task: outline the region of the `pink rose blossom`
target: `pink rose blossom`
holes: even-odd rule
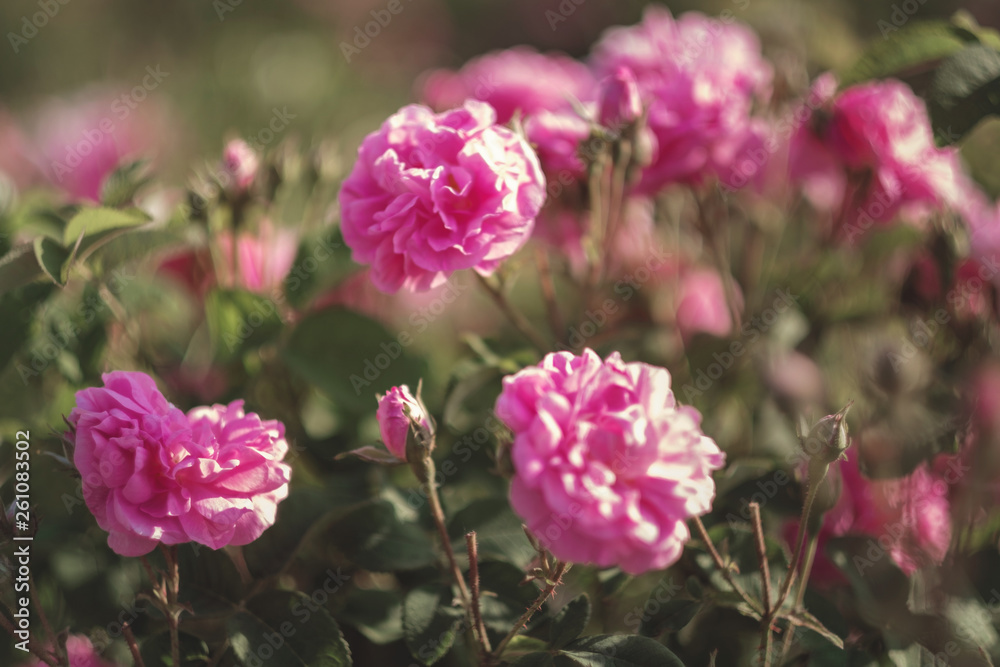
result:
[[[757,141],[757,128],[751,121],[751,110],[755,100],[766,100],[770,94],[772,68],[762,57],[757,36],[745,26],[708,18],[700,13],[689,12],[675,20],[667,9],[649,6],[639,25],[608,29],[593,50],[591,61],[597,76],[608,77],[626,66],[634,75],[642,98],[649,106],[648,123],[656,148],[651,164],[643,171],[638,190],[650,194],[671,183],[699,183],[711,176],[726,172],[746,151],[751,142]]]
[[[467,99],[475,99],[487,102],[496,109],[497,123],[507,123],[518,110],[525,116],[544,110],[555,111],[571,108],[571,100],[592,101],[597,91],[594,79],[585,65],[564,55],[542,54],[528,47],[518,47],[512,49],[490,53],[471,60],[458,71],[439,70],[429,73],[423,82],[420,98],[430,106],[440,111],[459,106]]]
[[[294,263],[298,250],[299,241],[297,233],[288,227],[278,227],[266,219],[260,222],[257,232],[241,231],[237,237],[237,267],[234,272],[233,260],[232,234],[228,231],[220,233],[217,238],[218,250],[216,272],[220,284],[226,287],[236,287],[259,293],[268,293],[280,287]]]
[[[75,464],[82,477],[84,499],[101,528],[109,532],[108,545],[122,556],[138,556],[150,552],[159,541],[167,545],[195,541],[215,549],[231,544],[242,545],[254,540],[275,521],[277,503],[287,496],[291,468],[280,461],[288,451],[283,425],[276,421],[263,421],[254,413],[245,414],[241,402],[196,408],[186,415],[167,401],[146,373],[117,371],[103,375],[104,386],[80,390],[76,396],[77,404],[70,414]]]
[[[243,139],[234,139],[227,143],[223,152],[222,164],[224,171],[232,180],[231,187],[238,191],[245,191],[253,182],[259,166],[259,161],[256,153]]]
[[[585,179],[587,167],[580,155],[580,144],[590,136],[590,124],[574,110],[566,109],[559,111],[542,110],[528,117],[524,123],[525,134],[535,149],[542,167],[553,191],[567,187],[578,181]]]
[[[545,180],[535,154],[524,140],[508,129],[495,125],[495,114],[488,104],[470,100],[461,108],[435,115],[427,107],[407,105],[362,142],[357,163],[340,190],[343,235],[357,262],[372,265],[372,281],[381,291],[424,291],[442,284],[454,271],[472,268],[482,275],[490,275],[499,263],[517,251],[530,237],[536,217],[545,199]]]
[[[727,302],[723,280],[716,271],[699,268],[693,268],[683,272],[678,285],[676,317],[676,324],[683,338],[687,340],[696,333],[706,333],[716,337],[725,337],[731,332],[733,324],[729,306]]]
[[[626,364],[616,352],[603,361],[588,348],[579,357],[564,351],[547,355],[540,364],[505,378],[495,412],[513,431],[512,457],[516,470],[510,489],[511,504],[533,533],[558,559],[607,567],[615,565],[632,574],[663,568],[677,561],[689,536],[686,519],[710,511],[716,489],[711,473],[724,465],[724,453],[699,429],[700,415],[693,408],[676,405],[667,370],[636,362]]]
[[[790,147],[789,166],[792,177],[801,183],[804,191],[816,207],[835,211],[843,230],[852,239],[876,223],[885,223],[899,216],[922,220],[931,210],[961,206],[967,186],[956,148],[937,148],[926,107],[907,85],[895,80],[877,81],[856,85],[836,95],[836,80],[830,75],[825,75],[815,82],[813,95],[826,100],[828,108],[821,117],[816,116],[802,125],[794,136]]]
[[[116,667],[115,663],[105,660],[98,654],[89,638],[83,635],[69,635],[66,639],[66,650],[69,661],[69,667]],[[36,667],[49,667],[48,663],[36,659],[32,664]]]
[[[416,423],[422,434],[430,434],[431,424],[421,405],[411,393],[407,385],[402,385],[391,389],[379,399],[376,415],[382,440],[391,453],[401,460],[406,461],[406,446],[412,423]]]

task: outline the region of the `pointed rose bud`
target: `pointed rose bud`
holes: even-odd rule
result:
[[[223,169],[231,181],[225,185],[237,191],[246,191],[253,182],[258,170],[259,162],[256,152],[242,139],[235,139],[228,142],[223,151]]]
[[[852,400],[843,409],[836,413],[822,418],[812,427],[804,443],[804,448],[810,459],[810,476],[813,476],[813,464],[825,467],[839,459],[846,459],[846,452],[850,444],[847,425],[845,418],[848,411],[853,404]]]
[[[376,415],[382,439],[389,451],[402,461],[412,460],[407,452],[414,447],[429,447],[433,437],[433,428],[421,401],[412,395],[407,385],[402,385],[390,389],[384,396],[380,397]]]
[[[642,115],[643,109],[637,82],[633,73],[628,67],[620,66],[613,73],[602,81],[600,87],[598,120],[601,125],[617,133],[634,123]]]

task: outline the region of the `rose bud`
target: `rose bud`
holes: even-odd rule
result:
[[[409,453],[413,447],[428,448],[433,441],[433,427],[420,400],[412,395],[407,385],[402,385],[390,389],[384,396],[380,397],[376,415],[382,439],[387,449],[401,461],[407,461],[413,458]]]
[[[619,66],[614,73],[603,80],[600,88],[598,120],[600,124],[616,133],[631,125],[641,117],[643,109],[636,79],[630,68],[623,66]]]

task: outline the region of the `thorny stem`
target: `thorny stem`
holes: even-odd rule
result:
[[[447,530],[444,513],[437,492],[435,480],[435,468],[433,460],[429,454],[423,460],[424,466],[422,483],[429,502],[430,511],[442,544],[443,549],[448,560],[452,575],[459,589],[463,606],[469,608],[470,594],[464,578],[455,556]]]
[[[607,273],[609,263],[614,253],[612,246],[625,211],[625,196],[626,182],[632,159],[632,141],[623,138],[619,145],[619,152],[615,162],[611,185],[610,202],[607,227],[603,244],[604,252],[602,263],[603,274]]]
[[[513,326],[543,354],[549,350],[549,345],[535,329],[523,314],[512,305],[502,289],[480,274],[476,273],[477,278]]]
[[[166,569],[164,585],[167,601],[167,617],[171,643],[171,654],[174,665],[180,665],[179,624],[178,596],[179,592],[179,569],[178,550],[176,545],[167,546],[160,543],[166,562]]]
[[[522,615],[515,624],[511,630],[500,642],[492,654],[492,661],[497,662],[508,644],[529,621],[542,605],[553,593],[560,583],[564,574],[570,567],[568,563],[560,562],[556,567],[554,572],[548,583],[536,599]]]
[[[551,270],[548,253],[545,249],[536,248],[536,262],[538,267],[541,290],[546,304],[546,312],[550,328],[557,344],[563,343],[565,335],[565,324],[561,316]]]
[[[135,663],[135,667],[145,667],[141,654],[138,647],[136,639],[132,631],[129,623],[122,624],[122,630],[125,637],[126,641]]]
[[[491,649],[489,640],[481,612],[480,601],[480,585],[478,567],[478,554],[475,530],[466,534],[466,538],[470,567],[469,575],[471,592],[471,613],[474,627],[481,649],[484,662],[488,662]]]
[[[827,468],[823,468],[823,472],[814,480],[809,480],[809,488],[804,505],[799,528],[795,542],[795,550],[792,563],[787,573],[777,600],[772,609],[773,617],[781,608],[790,591],[791,587],[795,580],[798,567],[801,561],[805,539],[806,526],[810,517],[812,505],[826,475]]]
[[[807,550],[806,557],[803,567],[803,572],[797,592],[793,609],[798,610],[802,608],[803,601],[807,583],[810,575],[818,545],[818,533],[811,536]],[[780,654],[782,662],[791,647],[795,629],[794,625],[790,624],[786,632],[783,642],[782,650]]]
[[[763,667],[770,667],[771,661],[772,646],[770,592],[771,585],[769,569],[760,511],[760,505],[755,502],[750,504],[751,518],[762,582],[763,604],[764,611],[762,621],[763,647]]]
[[[710,538],[699,516],[695,516],[693,519],[703,542],[704,542],[713,560],[727,582],[752,610],[759,614],[763,615],[763,611],[760,604],[746,593],[746,592],[732,576],[731,572],[716,549]]]

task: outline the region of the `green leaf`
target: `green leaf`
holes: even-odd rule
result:
[[[696,601],[679,599],[671,600],[661,603],[657,600],[651,598],[649,599],[657,604],[655,613],[643,615],[639,634],[649,637],[656,637],[668,632],[672,633],[680,630],[690,622],[701,608],[701,603]]]
[[[225,615],[235,609],[245,594],[245,587],[239,574],[229,555],[224,550],[213,550],[208,547],[192,542],[184,545],[179,550],[179,567],[181,579],[184,582],[180,590],[180,599],[182,603],[190,604],[198,616]]]
[[[125,230],[144,224],[150,220],[149,216],[140,210],[134,209],[123,210],[99,207],[81,209],[68,222],[63,232],[63,245],[68,246],[74,245],[82,234],[84,239],[80,247],[80,255],[84,256],[117,234]]]
[[[106,177],[101,187],[100,200],[103,206],[115,208],[131,203],[139,189],[151,180],[145,172],[148,162],[144,160],[136,160],[119,166],[110,174]]]
[[[217,359],[227,361],[238,357],[245,351],[258,347],[270,341],[281,331],[282,321],[274,301],[264,296],[241,290],[215,289],[206,296],[205,309],[210,335]]]
[[[921,22],[914,21],[904,27],[889,33],[882,39],[875,41],[865,52],[858,61],[838,77],[842,88],[872,79],[884,78],[893,75],[898,75],[950,56],[964,48],[967,44],[976,40],[975,36],[967,31],[958,29],[953,24],[943,21]]]
[[[509,631],[522,614],[534,601],[540,592],[534,583],[522,583],[525,574],[521,569],[509,563],[498,561],[484,561],[479,564],[481,590],[491,594],[481,596],[481,612],[492,644],[496,645]],[[536,620],[544,617],[546,604],[535,615]]]
[[[414,523],[404,523],[397,516],[395,508],[388,501],[380,500],[355,510],[332,525],[327,535],[332,543],[344,551],[345,555],[359,567],[369,571],[384,572],[414,570],[436,563],[438,559],[437,554],[430,539],[422,527]]]
[[[579,665],[586,667],[685,667],[679,658],[664,646],[651,638],[629,635],[598,635],[581,639],[568,646],[561,654],[571,658]]]
[[[536,555],[524,533],[521,519],[514,514],[506,498],[485,498],[475,500],[453,515],[448,524],[448,535],[464,548],[464,537],[468,531],[476,531],[478,550],[481,555],[492,555],[508,560],[520,567],[525,567]]]
[[[256,578],[263,578],[280,572],[291,559],[310,529],[325,516],[332,512],[329,495],[320,489],[306,487],[293,490],[286,499],[279,504],[275,523],[269,528],[255,541],[243,547],[244,558],[250,573]]]
[[[1000,53],[985,45],[973,44],[952,55],[937,70],[931,87],[929,109],[934,126],[939,134],[947,137],[950,143],[956,141],[968,132],[983,118],[1000,113]]]
[[[553,654],[548,652],[533,652],[520,657],[511,664],[511,667],[554,667],[555,663]]]
[[[140,654],[146,667],[174,667],[172,663],[171,640],[169,632],[163,632],[143,640],[140,646]],[[181,667],[203,667],[210,659],[209,648],[205,642],[189,634],[181,632],[179,638]]]
[[[284,591],[269,591],[251,598],[242,610],[232,616],[227,625],[230,642],[238,661],[247,667],[255,667],[261,663],[279,665],[283,667],[344,667],[352,664],[350,651],[337,623],[325,608],[318,607],[303,593]]]
[[[336,614],[341,623],[354,627],[368,639],[376,644],[387,644],[403,638],[402,613],[402,594],[396,590],[364,589],[353,588],[348,593],[343,608]]]
[[[426,665],[432,665],[446,655],[453,645],[464,614],[461,609],[453,606],[454,597],[450,586],[429,584],[415,588],[407,594],[403,604],[403,631],[407,645],[412,656]]]
[[[582,594],[567,604],[559,613],[554,620],[550,630],[550,638],[549,645],[555,649],[560,649],[579,637],[587,626],[591,615],[591,604],[589,598],[586,594]]]
[[[390,334],[381,324],[365,316],[344,308],[332,307],[308,316],[295,328],[283,352],[289,367],[304,379],[319,388],[336,404],[357,411],[366,411],[375,407],[374,396],[395,385],[408,384],[412,387],[427,371],[425,361],[411,357],[403,343],[412,342],[412,338]]]
[[[44,276],[35,252],[33,244],[27,243],[13,248],[0,259],[0,295],[17,288],[35,281]]]
[[[33,246],[36,259],[44,274],[57,285],[65,286],[64,268],[68,263],[70,252],[56,241],[48,237],[39,237],[34,240]]]

